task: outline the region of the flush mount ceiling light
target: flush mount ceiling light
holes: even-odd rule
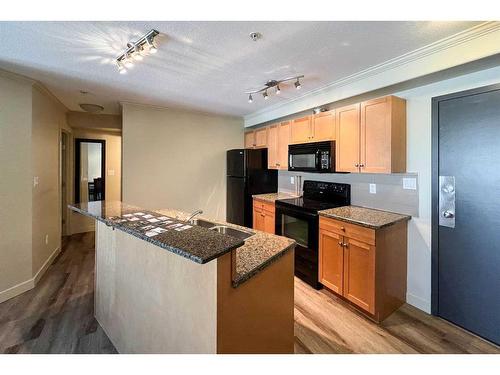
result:
[[[128,68],[129,69],[133,68],[135,62],[143,60],[143,57],[157,52],[157,47],[155,41],[155,37],[160,33],[156,30],[153,29],[146,34],[135,42],[131,42],[127,43],[127,48],[121,55],[116,58],[116,63],[119,73],[122,74],[126,73]]]
[[[266,84],[265,82],[264,87],[260,88],[260,89],[244,92],[249,95],[248,100],[249,104],[253,102],[253,98],[252,94],[262,93],[265,100],[269,99],[268,90],[275,87],[275,94],[278,95],[281,93],[280,84],[284,82],[295,80],[294,86],[298,91],[301,87],[300,79],[305,77],[302,75],[297,76],[289,77],[288,78],[277,80],[269,80]]]
[[[96,104],[81,103],[80,105],[79,103],[80,108],[85,111],[91,113],[99,113],[103,111],[104,109],[104,107]]]

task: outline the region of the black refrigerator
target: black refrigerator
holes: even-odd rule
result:
[[[267,169],[268,161],[267,149],[234,149],[227,151],[227,195],[226,204],[227,210],[226,220],[227,222],[251,228],[253,220],[253,204],[252,195],[257,194],[277,192],[278,178],[278,170]]]

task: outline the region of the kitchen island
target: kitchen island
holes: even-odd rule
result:
[[[184,221],[190,215],[176,210],[148,210],[118,202],[98,201],[69,206],[73,210],[97,220],[96,233],[95,312],[96,318],[120,353],[293,353],[293,250],[296,243],[289,239],[213,220]],[[236,229],[233,235],[224,234]]]

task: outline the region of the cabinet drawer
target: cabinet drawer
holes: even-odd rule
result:
[[[324,229],[347,237],[361,241],[371,245],[375,245],[375,230],[357,225],[329,218],[321,217],[320,215],[319,221],[319,225],[320,229]]]
[[[261,210],[265,211],[270,214],[273,215],[275,214],[275,205],[272,203],[266,202],[256,199],[253,200],[253,208],[260,212]]]

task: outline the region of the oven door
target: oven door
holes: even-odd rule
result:
[[[302,211],[303,210],[281,206],[276,202],[275,233],[295,240],[297,243],[295,250],[295,275],[317,289],[321,287],[318,281],[318,230],[319,222],[318,215]]]

